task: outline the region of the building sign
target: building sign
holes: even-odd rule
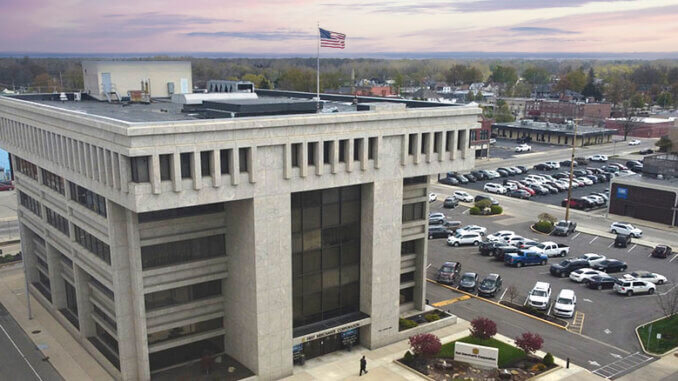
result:
[[[353,330],[361,326],[369,323],[369,319],[365,319],[334,328],[318,332],[302,337],[300,341],[302,343],[318,339],[340,333],[348,331]]]
[[[355,345],[357,343],[358,339],[358,330],[359,329],[355,328],[342,332],[341,334],[341,338],[343,346],[347,347],[351,347]]]
[[[303,344],[293,345],[293,359],[294,361],[298,361],[303,355]]]
[[[617,190],[616,195],[617,199],[627,199],[628,197],[628,188],[621,187],[617,187]]]
[[[490,347],[476,345],[459,342],[455,342],[454,356],[454,360],[486,367],[497,368],[498,366],[498,349]]]

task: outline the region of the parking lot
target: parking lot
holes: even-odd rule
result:
[[[514,150],[517,144],[515,139],[503,139],[497,138],[496,143],[491,145],[490,152],[490,157],[503,159],[530,154],[528,153],[516,153]],[[555,145],[532,142],[528,144],[532,147],[532,152],[542,152],[561,149],[567,147],[560,145]]]
[[[550,258],[548,265],[517,268],[509,267],[491,257],[480,255],[476,246],[449,247],[444,239],[429,240],[428,259],[429,264],[427,276],[434,280],[438,268],[446,261],[461,262],[461,272],[477,272],[480,280],[489,273],[501,274],[504,288],[493,300],[509,300],[504,291],[510,286],[516,287],[520,296],[513,302],[522,304],[537,280],[550,283],[552,290],[552,301],[562,289],[573,289],[577,297],[576,316],[567,320],[570,324],[569,330],[604,343],[609,351],[599,358],[593,357],[589,364],[577,364],[595,370],[641,350],[634,332],[636,326],[661,316],[655,295],[637,295],[629,297],[618,295],[612,290],[592,290],[567,278],[558,278],[549,274],[549,264],[560,262],[563,258]],[[444,209],[440,200],[445,198],[440,195],[439,200],[431,204],[430,212],[444,212],[450,220],[458,220],[465,224],[476,224],[487,228],[487,235],[500,230],[511,230],[522,236],[540,241],[553,241],[571,246],[568,258],[574,258],[586,253],[596,253],[628,263],[628,271],[645,270],[665,275],[669,280],[667,284],[657,286],[657,293],[665,293],[675,287],[675,276],[678,272],[678,261],[675,255],[667,259],[650,258],[651,248],[633,244],[623,249],[613,247],[612,239],[576,232],[567,237],[555,237],[543,235],[530,230],[528,222],[519,222],[509,214],[490,217],[468,215],[468,205],[461,205],[454,209]],[[430,303],[437,303],[466,319],[474,319],[479,307],[467,309],[464,303],[469,307],[476,306],[478,301],[460,301],[445,307],[445,301],[460,295],[448,289],[431,283],[427,292]],[[490,308],[483,305],[484,310],[490,311],[487,317],[500,322],[518,314],[509,313],[501,307]],[[541,325],[546,329],[546,324],[534,320],[535,329]],[[523,201],[527,205],[536,205],[529,201]],[[622,273],[611,274],[619,278]],[[590,349],[582,347],[582,352]]]

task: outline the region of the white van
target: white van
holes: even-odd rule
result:
[[[533,288],[530,292],[528,296],[527,304],[532,307],[541,310],[547,310],[550,304],[551,288],[549,283],[543,282],[537,282]]]
[[[576,305],[576,296],[573,290],[566,289],[561,290],[556,299],[553,310],[553,315],[561,317],[572,317],[574,313]]]

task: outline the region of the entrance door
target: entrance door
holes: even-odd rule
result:
[[[110,93],[111,91],[111,74],[109,73],[101,73],[102,83],[102,88],[101,90],[105,93]]]

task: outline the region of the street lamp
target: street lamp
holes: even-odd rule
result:
[[[565,221],[569,221],[569,217],[571,200],[572,192],[573,172],[575,156],[575,152],[577,132],[577,124],[575,121],[574,126],[574,135],[572,145],[572,149],[570,165],[569,178],[568,195],[567,199],[565,217]]]

